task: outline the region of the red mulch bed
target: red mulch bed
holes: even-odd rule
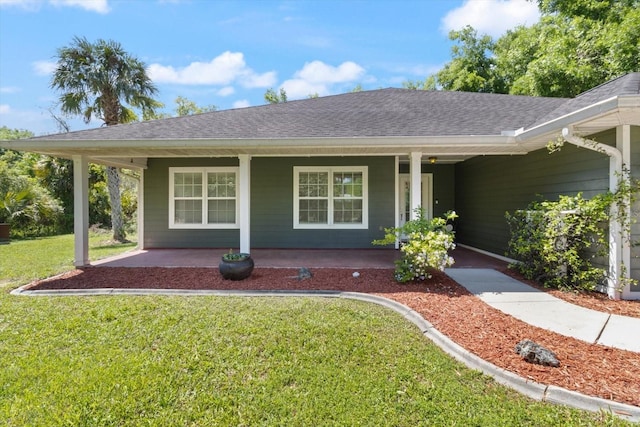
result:
[[[431,280],[410,284],[398,284],[393,278],[393,269],[360,269],[360,277],[354,278],[349,269],[313,269],[313,278],[301,281],[296,280],[297,269],[256,269],[248,279],[241,281],[223,280],[216,268],[133,268],[91,267],[83,270],[75,270],[58,277],[37,282],[31,289],[142,288],[166,289],[257,290],[335,290],[371,293],[398,301],[418,312],[441,332],[463,347],[493,364],[536,382],[554,385],[589,395],[633,405],[640,406],[640,353],[631,352],[587,343],[526,324],[491,307],[472,295],[464,288],[442,273],[435,273]],[[545,367],[525,362],[514,351],[515,345],[523,339],[531,339],[554,351],[562,364],[557,368]],[[567,299],[603,311],[640,317],[640,302],[627,302],[611,301],[588,294],[573,294]]]

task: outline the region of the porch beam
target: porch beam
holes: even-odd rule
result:
[[[88,167],[88,162],[85,156],[73,156],[74,209],[74,264],[77,268],[89,265],[88,242],[89,209],[88,196],[88,182],[89,178]]]
[[[411,178],[410,193],[410,204],[411,208],[410,215],[410,220],[416,219],[416,212],[421,206],[422,195],[421,174],[421,166],[422,152],[410,152],[410,174]]]
[[[239,160],[239,177],[238,181],[239,199],[239,216],[240,238],[240,252],[246,253],[250,253],[250,191],[251,187],[250,182],[250,170],[251,156],[244,154],[238,156]]]

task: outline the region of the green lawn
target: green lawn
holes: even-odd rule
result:
[[[148,297],[132,296],[72,297],[11,297],[8,285],[0,293],[0,418],[9,426],[82,426],[339,425],[404,426],[427,425],[535,425],[624,425],[622,421],[612,417],[533,402],[452,360],[422,336],[417,328],[395,312],[375,305],[357,301],[316,298]],[[65,238],[41,239],[44,254],[63,251]],[[28,266],[35,272],[49,270]]]
[[[22,285],[34,280],[47,277],[73,269],[74,251],[73,246],[75,237],[71,234],[67,235],[24,240],[13,240],[10,244],[0,245],[0,288],[9,286]],[[110,242],[111,234],[105,231],[89,233],[89,254],[91,260],[108,257],[134,248],[137,243],[115,244]]]

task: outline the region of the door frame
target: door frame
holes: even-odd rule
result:
[[[406,216],[407,216],[406,208],[408,202],[409,210],[411,205],[410,198],[411,193],[410,189],[411,181],[411,175],[408,173],[398,173],[398,181],[396,198],[398,208],[396,214],[396,218],[398,226],[402,226],[407,220]],[[420,206],[426,210],[427,218],[432,220],[433,216],[433,173],[421,173],[421,201]],[[405,184],[409,186],[405,190]]]

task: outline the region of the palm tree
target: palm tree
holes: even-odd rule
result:
[[[62,112],[68,115],[82,115],[86,124],[93,118],[101,119],[107,126],[134,121],[138,118],[130,107],[141,108],[143,115],[152,114],[154,109],[159,103],[150,97],[157,93],[157,89],[146,73],[145,64],[123,50],[119,42],[100,40],[92,44],[85,38],[75,37],[70,45],[57,51],[57,66],[52,79],[51,87],[56,90],[62,92],[59,99]],[[118,169],[109,165],[107,169],[107,178],[111,207],[113,239],[122,242],[126,240],[122,215],[119,186],[120,180]]]

